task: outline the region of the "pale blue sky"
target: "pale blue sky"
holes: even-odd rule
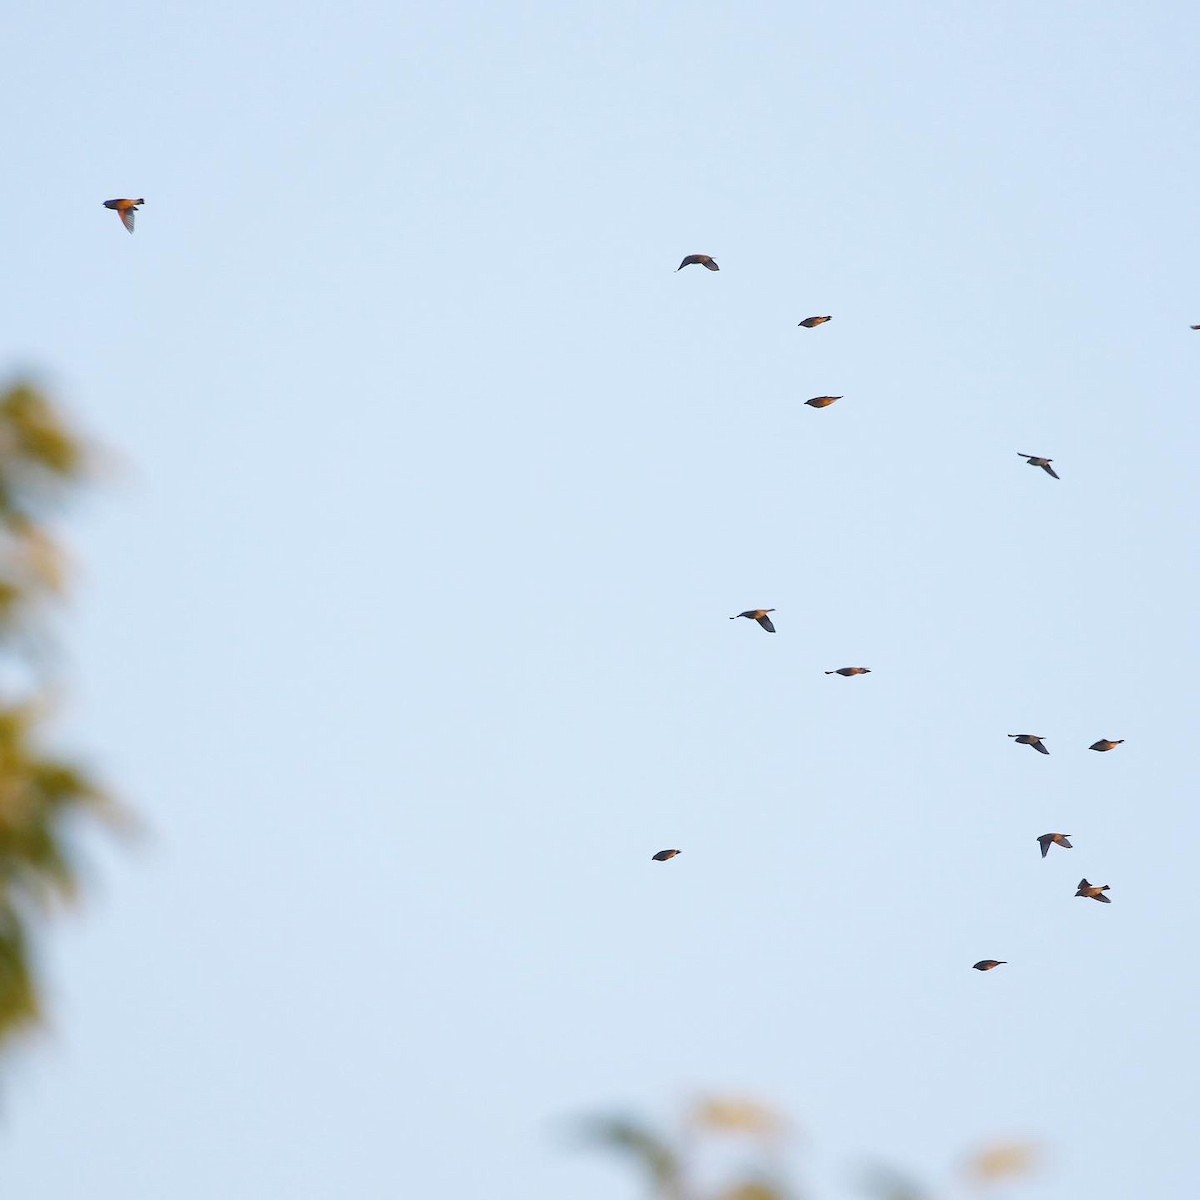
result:
[[[0,363],[33,370],[124,465],[68,523],[83,579],[64,629],[74,666],[63,740],[89,754],[150,828],[140,847],[92,839],[93,901],[48,942],[54,1028],[9,1070],[0,1140],[0,1192],[43,1200],[310,1200],[339,1196],[605,1200],[642,1194],[632,1174],[563,1140],[573,1116],[616,1109],[668,1120],[698,1090],[746,1092],[783,1107],[808,1133],[796,1168],[840,1196],[867,1155],[935,1181],[990,1138],[1029,1135],[1049,1148],[1033,1200],[1195,1193],[1195,810],[1196,382],[1200,366],[1197,8],[1183,3],[633,5],[347,3],[22,5],[9,21],[4,92],[11,203]],[[132,239],[102,200],[145,196]],[[759,604],[777,608],[774,638],[728,615]],[[1112,885],[1111,907],[1072,898],[1083,875]],[[1070,831],[1077,848],[1039,859],[1036,835]],[[1016,452],[1053,455],[1061,482],[1023,465]],[[1027,730],[1046,736],[1048,759],[1005,738]],[[722,271],[674,268],[690,252],[714,254]],[[875,673],[847,681],[821,672],[861,662]],[[1109,756],[1086,750],[1100,736],[1128,739]],[[801,402],[826,391],[846,398],[819,412]]]

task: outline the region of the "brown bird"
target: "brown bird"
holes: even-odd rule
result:
[[[746,610],[729,619],[748,618],[757,621],[763,629],[771,633],[775,633],[775,628],[767,614],[776,610],[772,609],[766,609]]]
[[[997,960],[985,959],[973,964],[973,969],[983,972],[991,970],[1000,965],[1007,965],[1005,960]]]
[[[1031,746],[1041,753],[1047,755],[1050,753],[1045,747],[1040,736],[1029,734],[1021,734],[1019,735],[1007,735],[1019,744],[1027,745]]]
[[[665,862],[677,856],[683,852],[679,849],[666,849],[655,853],[652,857],[652,861],[656,861]]]
[[[844,397],[840,396],[835,396],[825,395],[811,398],[804,403],[815,408],[824,408]]]
[[[1028,459],[1027,465],[1036,467],[1040,467],[1056,480],[1060,478],[1050,465],[1053,461],[1052,459],[1038,456],[1033,456],[1018,452],[1019,456]]]
[[[1068,840],[1071,835],[1059,833],[1048,833],[1038,837],[1037,840],[1041,849],[1041,856],[1045,859],[1052,844],[1060,846],[1067,849],[1073,848],[1072,843]]]
[[[830,671],[825,671],[825,675],[836,674],[845,677],[849,677],[867,673],[871,673],[871,669],[862,667],[845,667]]]
[[[144,199],[114,199],[103,202],[104,207],[116,211],[127,230],[132,234],[134,230],[135,218],[137,208],[145,203]]]
[[[823,316],[812,316],[798,323],[798,327],[814,328],[833,319],[828,315]]]
[[[1089,749],[1100,752],[1106,752],[1116,748],[1120,744],[1126,739],[1118,739],[1114,740],[1106,739],[1101,739],[1090,745]]]
[[[1110,899],[1102,893],[1110,890],[1108,885],[1091,885],[1086,878],[1080,880],[1075,896],[1089,898],[1105,903],[1111,903]]]
[[[682,270],[687,265],[699,264],[704,266],[711,271],[718,271],[719,267],[711,256],[703,254],[693,254],[685,257],[676,271]]]

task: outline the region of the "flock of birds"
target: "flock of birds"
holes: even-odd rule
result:
[[[144,198],[117,198],[103,202],[104,207],[115,211],[129,233],[134,233],[136,212],[145,202]],[[775,633],[775,627],[769,614],[775,611],[772,607],[744,610],[729,619],[746,618],[755,621],[767,633]],[[1091,884],[1086,877],[1079,882],[1075,896],[1089,898],[1106,904],[1112,902],[1105,893],[1110,890],[1109,884],[1099,885]],[[1046,857],[1052,845],[1071,850],[1070,834],[1051,832],[1037,837],[1042,857]],[[690,265],[700,265],[713,272],[720,269],[711,255],[692,254],[685,256],[676,271]],[[1049,754],[1041,736],[1024,733],[1007,735],[1017,743],[1030,746],[1045,756]],[[1040,468],[1056,480],[1060,478],[1053,468],[1051,458],[1017,452],[1029,465]],[[854,666],[825,671],[826,675],[836,674],[845,678],[871,673],[870,667]],[[801,328],[814,329],[832,320],[830,315],[810,316],[798,323]],[[1098,752],[1109,752],[1125,740],[1102,738],[1088,748]],[[804,403],[814,408],[827,407],[843,397],[826,395],[811,398]],[[1006,964],[1006,960],[983,959],[973,964],[973,969],[985,972]],[[678,848],[661,850],[652,856],[652,861],[665,862],[676,857],[683,852]],[[1200,325],[1192,325],[1191,329],[1200,331]]]
[[[1108,884],[1101,885],[1091,884],[1085,876],[1079,882],[1074,896],[1092,899],[1107,904],[1112,902],[1106,894],[1110,889]],[[770,616],[774,608],[757,608],[740,612],[729,619],[745,618],[754,621],[766,632],[775,633],[775,626]],[[1071,850],[1070,834],[1051,832],[1037,837],[1042,859],[1046,858],[1052,845]],[[1007,735],[1016,743],[1029,746],[1044,755],[1050,754],[1041,736],[1027,733]],[[1051,458],[1018,452],[1018,456],[1024,458],[1029,466],[1040,468],[1057,481],[1060,477],[1053,468]],[[719,271],[719,266],[710,255],[693,254],[685,256],[676,271],[690,265],[700,265],[711,271]],[[855,666],[826,671],[826,675],[836,674],[845,678],[871,673],[870,668]],[[1090,749],[1097,752],[1110,752],[1126,740],[1103,738],[1091,744]],[[827,407],[843,397],[826,395],[811,398],[804,403],[815,408]],[[831,320],[830,314],[809,317],[799,322],[799,327],[814,329]],[[973,969],[984,972],[1006,964],[1006,960],[983,959],[973,964]],[[654,854],[651,860],[661,862],[669,861],[683,852],[679,849],[665,849]],[[1200,331],[1200,325],[1192,325],[1191,329]]]

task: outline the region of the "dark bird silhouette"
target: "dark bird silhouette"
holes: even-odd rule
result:
[[[1073,848],[1072,843],[1068,840],[1071,835],[1059,833],[1048,833],[1042,835],[1037,838],[1041,851],[1041,856],[1045,859],[1052,844],[1060,846],[1067,849]]]
[[[798,323],[798,327],[814,328],[831,320],[833,318],[829,315],[823,316],[812,316]]]
[[[1114,740],[1106,739],[1101,739],[1090,745],[1089,749],[1100,752],[1106,752],[1115,749],[1118,745],[1122,744],[1125,739],[1118,739]]]
[[[655,853],[652,857],[653,861],[665,862],[683,853],[680,849],[666,849]]]
[[[763,629],[771,633],[775,633],[775,627],[767,614],[776,610],[772,609],[766,609],[746,610],[729,619],[748,618],[757,621]]]
[[[835,396],[825,395],[811,398],[804,403],[815,408],[824,408],[844,397],[840,396]]]
[[[1028,455],[1018,451],[1019,456],[1028,459],[1027,465],[1036,467],[1040,467],[1051,476],[1056,479],[1060,478],[1050,465],[1054,460],[1044,457]]]
[[[1193,330],[1200,330],[1200,325],[1193,325],[1189,327]]]
[[[824,671],[826,675],[836,674],[845,677],[849,677],[867,673],[871,673],[871,669],[863,667],[845,667],[830,671]]]
[[[1019,744],[1031,746],[1041,753],[1046,755],[1050,752],[1044,747],[1041,736],[1029,734],[1022,734],[1018,735],[1007,735]]]
[[[1111,903],[1110,899],[1102,893],[1110,890],[1108,885],[1091,885],[1085,877],[1080,882],[1075,896],[1089,898],[1105,903]]]
[[[677,269],[677,272],[686,266],[696,264],[702,265],[711,271],[718,271],[719,267],[711,256],[703,254],[693,254],[685,257]]]
[[[144,199],[114,199],[103,202],[104,207],[116,211],[125,227],[131,234],[134,232],[135,218],[137,208],[145,203]]]
[[[1007,965],[1005,960],[997,960],[985,959],[973,964],[973,969],[983,972],[991,970],[1000,965]]]

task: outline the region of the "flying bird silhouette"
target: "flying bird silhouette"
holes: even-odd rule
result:
[[[1028,459],[1027,465],[1035,467],[1040,467],[1051,476],[1056,479],[1060,478],[1050,464],[1054,461],[1049,458],[1024,454],[1018,451],[1019,456]]]
[[[833,319],[829,314],[824,316],[812,316],[798,323],[798,327],[814,328]]]
[[[1060,846],[1067,849],[1073,848],[1072,843],[1068,840],[1071,835],[1059,833],[1048,833],[1042,835],[1037,838],[1041,851],[1041,856],[1045,859],[1052,844]]]
[[[134,232],[135,218],[137,208],[145,203],[144,199],[114,199],[103,202],[104,207],[116,211],[125,227],[131,234]]]
[[[1089,749],[1100,752],[1106,752],[1115,749],[1118,745],[1122,744],[1125,739],[1118,739],[1114,740],[1106,739],[1101,739],[1090,745]]]
[[[656,861],[665,862],[683,853],[680,849],[666,849],[655,853],[652,857],[652,861]]]
[[[973,969],[983,972],[989,971],[1000,965],[1007,965],[1005,960],[997,960],[985,959],[973,964]]]
[[[830,671],[824,671],[826,675],[836,674],[845,677],[849,677],[867,673],[871,673],[871,669],[863,667],[845,667]]]
[[[1080,882],[1075,896],[1090,898],[1105,903],[1111,903],[1110,899],[1102,893],[1110,890],[1108,885],[1091,885],[1085,877]]]
[[[1189,327],[1193,330],[1200,330],[1200,325],[1193,325]]]
[[[844,397],[840,396],[835,396],[825,395],[811,398],[804,403],[815,408],[824,408]]]
[[[1019,744],[1031,746],[1041,753],[1046,755],[1050,752],[1044,747],[1041,736],[1029,734],[1022,734],[1018,735],[1007,735]]]
[[[767,614],[776,610],[771,609],[764,609],[746,610],[729,619],[747,618],[757,621],[764,630],[771,633],[775,633],[775,627]]]
[[[703,254],[693,254],[685,257],[677,269],[677,272],[686,266],[696,264],[702,265],[711,271],[719,271],[719,267],[711,256]]]

